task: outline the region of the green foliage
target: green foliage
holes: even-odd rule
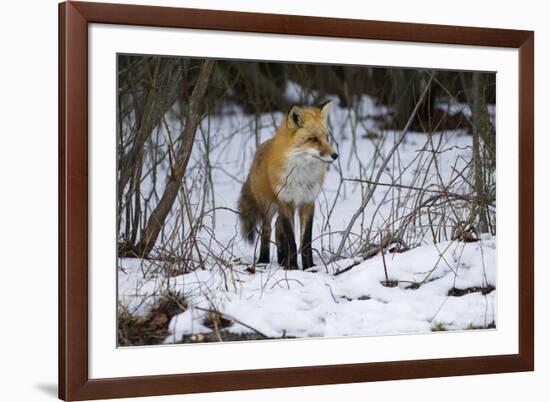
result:
[[[438,323],[431,328],[432,332],[436,332],[447,331],[447,329],[443,323]]]

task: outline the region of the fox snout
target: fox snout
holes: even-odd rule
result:
[[[335,161],[338,157],[339,156],[337,152],[329,145],[327,149],[320,152],[320,156],[323,161],[329,163],[331,163]]]

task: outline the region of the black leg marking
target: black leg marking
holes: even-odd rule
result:
[[[260,255],[258,261],[259,264],[266,263],[270,263],[270,250],[271,228],[271,221],[267,222],[262,225],[261,240]]]
[[[277,256],[277,260],[280,266],[284,260],[287,258],[287,254],[285,254],[286,250],[283,246],[284,240],[284,235],[282,226],[281,219],[280,217],[277,217],[276,224],[276,236]]]
[[[296,244],[293,230],[290,222],[286,217],[280,216],[277,218],[276,229],[277,247],[278,263],[286,269],[298,269]]]
[[[303,235],[301,245],[302,266],[304,270],[310,267],[314,266],[312,251],[311,245],[312,237],[313,214],[311,214],[307,221]]]

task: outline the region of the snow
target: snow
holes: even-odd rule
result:
[[[254,275],[246,270],[257,259],[258,251],[241,238],[235,210],[241,184],[245,180],[256,146],[256,134],[260,142],[271,137],[282,118],[282,113],[264,114],[257,121],[234,106],[225,106],[222,114],[211,117],[202,123],[200,132],[210,131],[210,142],[198,134],[186,175],[187,196],[194,209],[190,213],[196,218],[203,203],[215,210],[204,218],[204,228],[198,232],[199,246],[206,257],[206,268],[175,276],[167,274],[174,264],[156,260],[118,259],[118,302],[134,314],[145,314],[163,290],[174,290],[183,295],[189,305],[186,311],[172,318],[169,328],[171,334],[164,343],[180,342],[182,336],[210,332],[202,323],[205,313],[202,309],[214,309],[237,320],[226,331],[237,333],[250,333],[251,329],[238,323],[239,321],[270,337],[326,337],[424,332],[435,329],[459,330],[496,324],[496,290],[484,295],[479,291],[459,296],[448,296],[450,288],[496,287],[496,237],[482,234],[479,242],[467,243],[451,240],[452,228],[446,228],[436,235],[422,225],[413,226],[402,235],[412,249],[399,253],[384,253],[389,279],[398,281],[398,287],[386,287],[383,261],[380,253],[360,263],[341,275],[334,275],[338,270],[357,262],[361,246],[369,229],[394,232],[417,206],[419,199],[409,187],[433,188],[449,184],[448,192],[467,194],[471,191],[464,180],[451,181],[470,162],[472,137],[462,130],[431,133],[408,133],[380,180],[371,200],[352,226],[351,235],[345,245],[343,259],[329,263],[342,235],[370,186],[363,180],[372,180],[379,168],[380,158],[391,149],[400,133],[380,130],[380,118],[389,112],[369,96],[363,96],[356,110],[340,108],[334,101],[329,119],[332,138],[340,158],[329,167],[322,190],[317,200],[313,232],[314,260],[317,266],[305,272],[283,270],[275,262],[266,266],[256,266]],[[190,223],[174,210],[156,244],[176,249],[183,236],[182,228]],[[209,149],[208,163],[214,191],[205,199],[200,189],[205,179],[205,148]],[[305,101],[299,85],[288,85],[287,98],[300,102]],[[461,219],[467,219],[467,210],[452,210]],[[142,189],[151,188],[150,178],[143,176]],[[441,217],[429,215],[436,224],[448,225]],[[155,194],[162,194],[164,183],[158,179]],[[163,166],[158,176],[165,177],[167,166]],[[436,151],[437,170],[430,160],[434,155]],[[422,283],[417,289],[407,288],[412,284]],[[270,254],[274,261],[275,251],[273,246]],[[159,139],[165,138],[159,128]],[[171,236],[172,230],[180,235]]]
[[[472,112],[470,106],[466,103],[462,102],[445,100],[441,100],[436,102],[435,106],[437,109],[447,113],[452,116],[462,113],[465,117],[470,118],[472,117]],[[492,124],[495,124],[495,117],[496,109],[495,105],[487,105],[487,110]]]
[[[400,281],[396,287],[385,287],[381,283],[385,278],[381,254],[369,259],[340,275],[333,275],[337,269],[350,264],[352,260],[339,261],[327,271],[318,268],[306,271],[287,271],[273,264],[257,269],[255,274],[248,273],[239,266],[234,267],[230,281],[219,271],[200,270],[172,278],[171,286],[179,290],[190,303],[188,310],[174,317],[169,328],[172,333],[166,343],[178,342],[182,336],[210,332],[202,323],[205,314],[202,309],[215,309],[252,327],[269,337],[326,337],[391,334],[415,332],[428,332],[441,325],[447,330],[474,327],[486,327],[496,321],[496,290],[486,295],[476,292],[461,296],[447,296],[452,287],[461,288],[496,286],[495,270],[483,267],[495,267],[496,249],[496,237],[485,236],[480,242],[468,243],[453,241],[421,246],[406,252],[385,255],[389,279]],[[142,279],[142,269],[149,262],[136,259],[124,259],[120,262],[125,271],[119,271],[120,292],[124,295],[123,301],[136,309],[136,303],[141,297],[132,298],[135,283]],[[238,333],[251,333],[252,329],[234,322],[226,331]],[[153,275],[144,282],[153,288],[161,289],[160,277]],[[407,288],[413,283],[424,283],[417,289]]]

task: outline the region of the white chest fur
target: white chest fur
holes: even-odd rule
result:
[[[318,158],[306,152],[297,152],[289,154],[287,161],[287,170],[279,179],[278,194],[278,198],[285,202],[298,206],[306,203],[310,203],[315,200],[321,189],[323,174],[326,168],[326,164]]]

